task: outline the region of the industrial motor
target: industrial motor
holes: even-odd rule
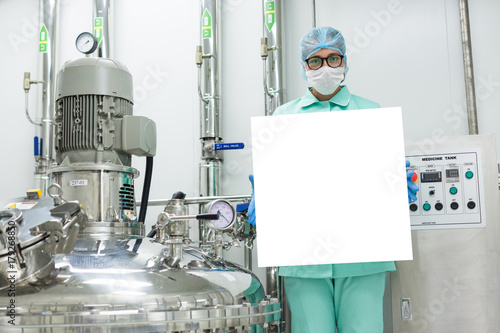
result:
[[[78,201],[89,220],[85,229],[79,233],[96,240],[107,239],[111,236],[121,238],[139,238],[144,236],[144,224],[137,223],[134,190],[134,178],[138,175],[138,171],[131,167],[131,154],[139,156],[154,156],[156,149],[156,124],[151,120],[142,116],[133,116],[133,94],[132,77],[124,65],[112,59],[100,58],[82,58],[66,62],[58,74],[56,93],[55,136],[56,166],[49,170],[51,181],[60,185],[64,198]]]

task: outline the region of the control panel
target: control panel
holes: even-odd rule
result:
[[[410,162],[409,170],[413,170],[417,174],[418,178],[416,183],[420,189],[417,193],[417,201],[409,204],[410,220],[413,229],[450,228],[481,227],[485,225],[482,206],[483,196],[481,192],[481,164],[480,151],[471,151],[467,152],[445,153],[440,154],[405,156]]]

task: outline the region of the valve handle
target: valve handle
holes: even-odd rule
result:
[[[196,215],[196,219],[199,220],[218,220],[220,216],[219,217],[219,213],[215,214],[202,214]]]

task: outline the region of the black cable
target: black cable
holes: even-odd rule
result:
[[[145,176],[141,201],[141,205],[139,213],[138,222],[144,224],[145,222],[146,215],[149,198],[150,189],[152,176],[153,166],[153,157],[149,156],[146,159],[146,165]],[[137,239],[135,243],[133,248],[133,252],[137,252],[142,242],[142,237],[141,239]]]

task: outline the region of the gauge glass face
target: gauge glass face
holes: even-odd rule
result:
[[[210,205],[209,214],[215,214],[219,213],[220,215],[218,220],[212,220],[210,221],[216,228],[221,229],[225,229],[229,227],[233,224],[235,217],[235,213],[234,209],[230,203],[226,201],[221,200],[217,200]]]
[[[77,38],[76,42],[76,46],[79,52],[86,54],[89,54],[93,52],[97,47],[97,42],[95,38],[92,34],[88,32],[85,32],[80,34]]]

